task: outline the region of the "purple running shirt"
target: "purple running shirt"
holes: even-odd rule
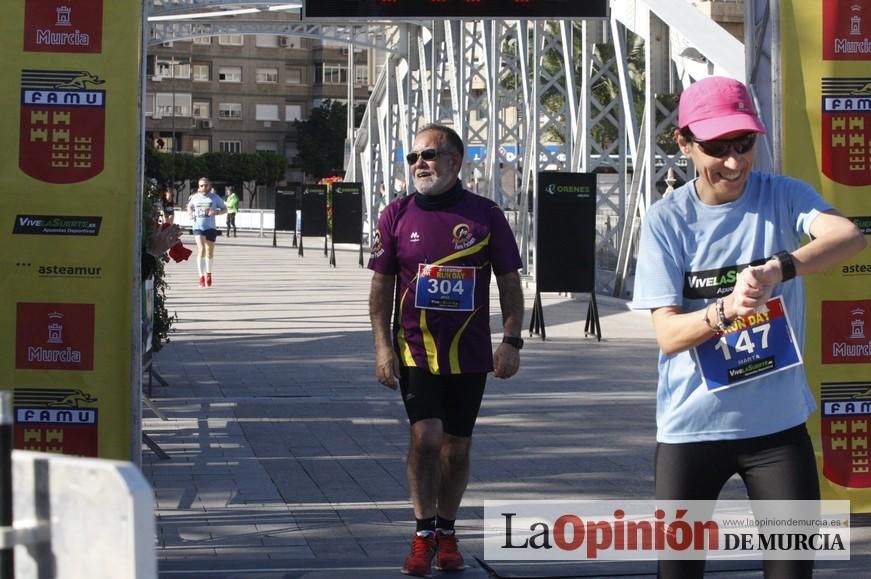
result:
[[[434,374],[486,373],[494,370],[489,317],[489,290],[491,270],[498,276],[523,267],[514,236],[502,211],[493,201],[465,190],[455,204],[442,208],[421,208],[412,195],[398,199],[384,209],[375,232],[368,268],[381,274],[398,276],[396,303],[394,307],[394,344],[402,366],[427,368]],[[430,287],[442,290],[434,297],[426,295]]]

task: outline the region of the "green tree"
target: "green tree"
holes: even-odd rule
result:
[[[207,166],[203,157],[197,156],[187,153],[171,153],[159,152],[149,144],[145,150],[145,165],[146,177],[156,180],[160,184],[172,183],[177,186],[186,181],[195,180],[207,173]]]
[[[308,120],[294,122],[298,135],[298,159],[305,174],[315,181],[322,178],[342,174],[344,166],[344,150],[346,134],[347,106],[343,102],[327,100],[319,107],[312,110]],[[355,126],[362,120],[363,105],[355,109]]]

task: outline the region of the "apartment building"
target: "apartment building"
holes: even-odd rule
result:
[[[178,151],[197,155],[213,151],[239,153],[269,152],[282,154],[288,159],[287,182],[302,182],[304,177],[297,162],[296,131],[293,121],[306,119],[312,110],[328,99],[347,102],[349,48],[347,44],[325,40],[273,35],[243,35],[231,34],[170,42],[150,48],[148,54],[145,104],[146,136],[161,152]],[[366,103],[374,79],[374,56],[370,50],[354,49],[354,98],[357,103]]]

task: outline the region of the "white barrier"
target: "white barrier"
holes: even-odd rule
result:
[[[263,237],[265,231],[272,232],[274,225],[274,211],[269,209],[239,209],[236,218],[236,227],[239,229],[259,231],[261,237]],[[183,207],[175,207],[174,222],[183,228],[190,227],[192,222],[188,213]],[[216,221],[219,230],[226,231],[226,214],[217,216]]]
[[[12,452],[15,532],[21,544],[15,546],[15,579],[40,579],[44,577],[59,579],[156,579],[154,503],[151,488],[140,471],[131,463],[16,450]]]

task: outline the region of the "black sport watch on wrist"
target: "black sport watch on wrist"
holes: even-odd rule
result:
[[[796,277],[797,274],[794,260],[791,254],[786,251],[780,251],[771,256],[769,260],[777,259],[780,263],[782,272],[782,282],[790,280]]]
[[[502,342],[512,346],[519,350],[523,348],[524,344],[524,340],[520,337],[504,336]]]

